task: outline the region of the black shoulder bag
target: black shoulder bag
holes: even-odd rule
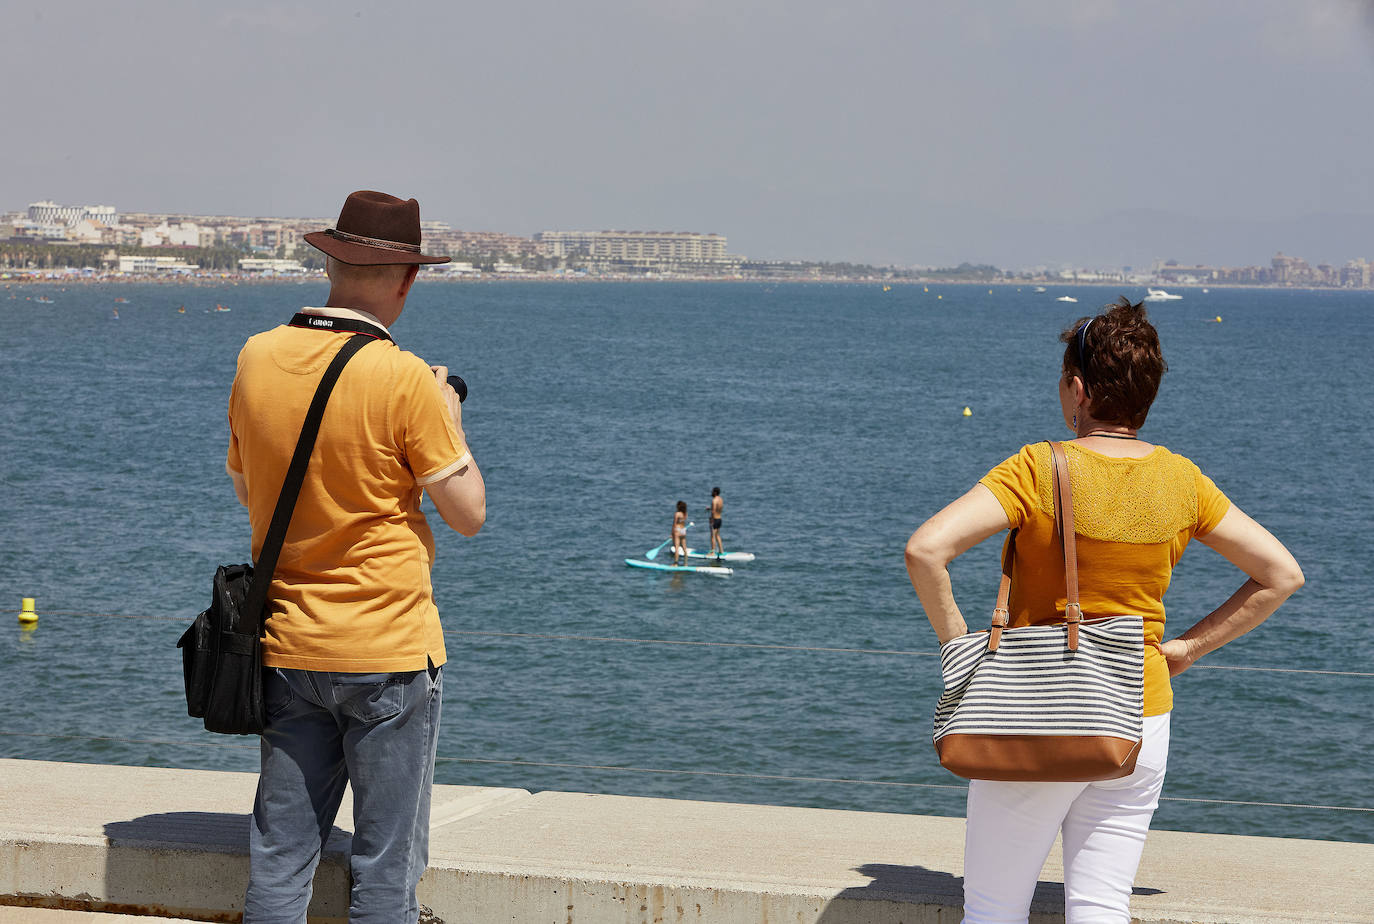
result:
[[[228,734],[260,734],[264,727],[265,715],[262,692],[261,645],[269,587],[318,434],[327,400],[346,363],[375,336],[361,335],[350,337],[326,369],[307,412],[256,567],[251,564],[220,566],[214,573],[211,606],[198,615],[176,644],[182,651],[188,715],[203,718],[207,731]]]

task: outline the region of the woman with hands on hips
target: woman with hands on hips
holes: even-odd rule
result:
[[[969,782],[964,879],[964,922],[1024,922],[1042,865],[1057,835],[1063,835],[1065,910],[1067,924],[1130,920],[1129,902],[1134,877],[1166,772],[1172,692],[1169,681],[1202,657],[1259,625],[1304,583],[1302,571],[1288,550],[1269,532],[1237,508],[1193,462],[1138,436],[1166,368],[1157,334],[1142,305],[1122,298],[1095,317],[1081,319],[1060,335],[1065,347],[1057,391],[1065,423],[1075,435],[1065,446],[1071,476],[1082,610],[1091,615],[1136,614],[1144,618],[1144,738],[1133,774],[1098,782]],[[1067,588],[1054,520],[1050,445],[1044,442],[1025,446],[917,529],[906,544],[905,560],[912,583],[941,645],[969,631],[951,588],[948,564],[975,544],[1010,528],[1018,530],[1009,606],[1011,627],[1049,621],[1062,623]],[[1215,549],[1248,578],[1227,601],[1176,637],[1165,642],[1163,597],[1175,565],[1191,538]]]

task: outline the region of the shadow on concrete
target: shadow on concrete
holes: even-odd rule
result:
[[[245,813],[173,812],[145,815],[130,820],[106,822],[103,829],[109,845],[106,851],[105,909],[132,913],[174,915],[209,921],[239,921],[248,874],[249,815]],[[351,834],[334,825],[314,881],[314,894],[310,907],[310,921],[344,920],[347,916],[349,885],[347,868]]]
[[[917,866],[871,863],[855,867],[854,871],[872,879],[866,886],[844,889],[828,902],[817,920],[817,924],[865,924],[879,922],[911,920],[912,905],[925,906],[929,914],[916,919],[958,921],[961,916],[963,879],[946,872]],[[889,904],[889,909],[881,909],[875,902]]]
[[[147,815],[125,821],[107,822],[103,828],[111,847],[153,845],[168,847],[186,846],[201,849],[217,849],[247,856],[250,815],[243,813],[172,812]],[[336,827],[333,833],[347,835]]]
[[[957,922],[962,917],[963,879],[947,872],[916,866],[872,863],[855,867],[854,871],[873,879],[867,886],[846,888],[830,901],[817,920],[817,924],[866,924],[889,921],[889,915],[874,907],[873,902],[894,903],[892,921],[911,921],[911,905],[922,906],[929,912],[916,920]],[[1031,913],[1063,917],[1064,884],[1042,880],[1037,882],[1031,905]],[[1161,895],[1162,890],[1136,886],[1132,895]]]

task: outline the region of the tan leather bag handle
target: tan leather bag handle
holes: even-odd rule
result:
[[[1084,619],[1080,605],[1076,551],[1076,538],[1073,515],[1072,490],[1066,455],[1061,442],[1051,442],[1054,511],[1065,571],[1066,593],[1065,617],[1067,626],[1067,648],[1072,651],[1078,648],[1079,623]],[[999,647],[1002,630],[1009,625],[1009,602],[1012,563],[1015,547],[1016,530],[1012,530],[1004,551],[1002,572],[997,601],[992,616],[988,650],[994,651]]]

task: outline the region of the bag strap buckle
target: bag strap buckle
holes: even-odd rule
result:
[[[1067,626],[1067,648],[1071,651],[1076,651],[1078,646],[1079,624],[1084,620],[1080,605],[1076,602],[1066,603],[1065,612],[1065,618]]]
[[[1009,625],[1009,610],[1000,606],[993,610],[987,651],[994,651],[998,649],[1003,629]]]

